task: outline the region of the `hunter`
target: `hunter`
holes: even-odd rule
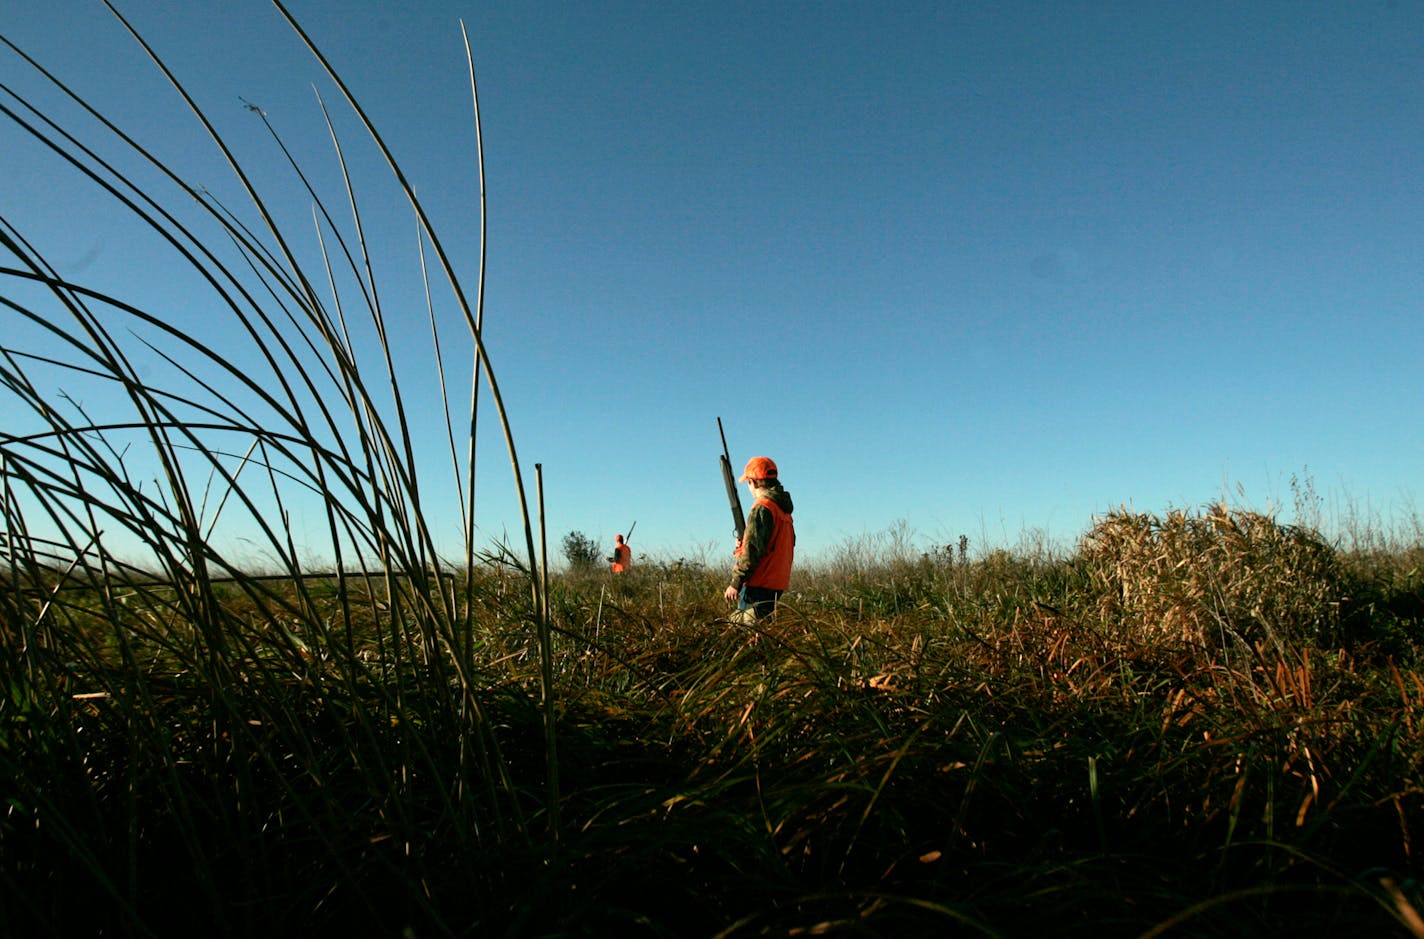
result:
[[[615,545],[613,549],[613,554],[606,559],[610,562],[610,569],[612,573],[617,574],[626,573],[632,566],[632,554],[630,546],[625,543],[623,534],[616,534],[615,539]]]
[[[788,586],[794,557],[795,533],[792,518],[793,504],[790,494],[779,481],[777,465],[769,457],[757,456],[749,460],[739,481],[747,482],[754,504],[747,515],[744,533],[736,548],[732,580],[724,592],[724,598],[738,602],[738,609],[730,616],[734,622],[749,623],[774,613],[779,598]]]

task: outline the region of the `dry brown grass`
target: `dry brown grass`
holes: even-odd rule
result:
[[[1277,645],[1287,641],[1327,639],[1337,624],[1344,594],[1339,562],[1333,549],[1312,532],[1280,523],[1268,515],[1216,503],[1199,513],[1175,509],[1164,516],[1120,510],[1101,518],[1081,540],[1081,556],[1098,594],[1101,618],[1142,640],[1184,644],[1197,648],[1249,648],[1262,641]]]

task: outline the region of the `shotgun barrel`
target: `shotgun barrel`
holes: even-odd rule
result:
[[[717,422],[724,452],[720,457],[721,469],[732,515],[736,537],[740,544],[745,528],[745,520],[733,470],[727,446],[725,435],[720,417],[718,417]]]

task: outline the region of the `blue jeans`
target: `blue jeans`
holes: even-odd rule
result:
[[[783,592],[761,587],[745,585],[740,589],[738,606],[738,610],[751,610],[756,620],[763,618],[774,612],[778,600]]]

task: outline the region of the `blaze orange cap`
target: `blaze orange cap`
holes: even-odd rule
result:
[[[616,541],[621,543],[623,540],[624,536],[621,534],[617,534],[616,537]]]
[[[771,459],[763,456],[757,456],[748,461],[739,481],[763,479],[776,479],[778,475],[777,466]]]

